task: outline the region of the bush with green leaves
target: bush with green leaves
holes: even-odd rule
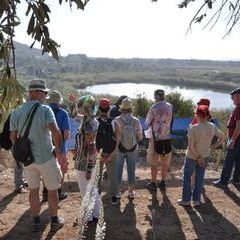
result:
[[[194,104],[192,100],[190,99],[184,99],[184,98],[181,94],[177,92],[172,92],[174,93],[167,94],[166,97],[166,101],[172,104],[173,105],[174,117],[186,118],[190,118],[194,116]]]
[[[149,110],[152,104],[152,102],[146,98],[147,97],[143,94],[139,94],[135,97],[137,98],[133,100],[134,110],[134,115],[137,117],[141,117],[145,118],[146,117]]]

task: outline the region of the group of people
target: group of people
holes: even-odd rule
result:
[[[97,103],[92,95],[84,95],[76,103],[77,114],[75,118],[80,124],[76,138],[76,147],[74,151],[74,167],[76,171],[76,178],[82,197],[85,193],[88,182],[91,178],[96,164],[96,159],[100,154],[100,179],[98,185],[99,190],[97,194],[94,209],[88,221],[94,221],[98,220],[101,203],[101,183],[103,167],[105,164],[109,186],[108,193],[111,204],[118,204],[121,198],[121,187],[124,165],[126,161],[129,187],[128,188],[128,197],[134,200],[135,172],[135,165],[138,154],[138,143],[143,139],[143,131],[139,120],[132,113],[133,107],[132,100],[126,96],[121,96],[116,104],[112,107],[109,99],[103,98]],[[33,217],[33,224],[36,231],[41,227],[39,192],[40,185],[43,181],[43,199],[48,200],[51,218],[51,229],[54,231],[62,227],[64,223],[64,218],[58,216],[58,201],[68,196],[61,189],[64,174],[68,171],[67,151],[65,143],[70,134],[70,127],[67,112],[60,107],[61,95],[58,91],[49,91],[44,80],[31,80],[28,90],[29,99],[11,114],[10,121],[11,140],[14,144],[18,138],[23,135],[22,131],[25,127],[26,117],[36,103],[41,103],[34,116],[28,137],[31,142],[31,148],[34,158],[34,162],[24,168],[29,189],[29,199]],[[183,174],[183,188],[182,195],[177,204],[185,206],[190,205],[192,200],[195,206],[201,205],[201,193],[203,185],[205,169],[210,158],[210,151],[220,145],[225,139],[224,135],[211,120],[211,115],[209,110],[210,100],[201,98],[195,112],[195,117],[188,129],[188,144]],[[166,190],[167,175],[171,160],[172,151],[171,132],[173,120],[173,106],[165,100],[165,92],[159,89],[154,92],[155,103],[150,108],[146,118],[148,129],[145,133],[145,137],[149,139],[147,158],[151,168],[151,181],[146,185],[150,191],[154,191],[159,187],[162,191]],[[213,184],[218,187],[223,187],[227,185],[234,165],[235,169],[231,183],[240,185],[240,87],[229,93],[235,106],[227,126],[228,130],[228,146],[222,173],[220,179]],[[159,165],[161,169],[161,178],[158,182],[158,175]],[[211,142],[214,137],[218,140]],[[191,183],[194,176],[194,184]]]

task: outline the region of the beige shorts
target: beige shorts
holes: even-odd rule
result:
[[[36,189],[40,187],[40,183],[42,179],[45,185],[48,190],[57,190],[61,185],[62,177],[62,173],[59,164],[55,158],[56,157],[52,157],[50,160],[45,163],[41,164],[36,164],[34,163],[28,166],[24,167],[27,181],[28,184],[30,189]]]
[[[164,161],[168,161],[169,163],[170,164],[172,152],[169,153],[164,155],[159,154],[155,152],[154,147],[154,143],[153,139],[149,139],[149,146],[147,152],[147,159],[148,163],[152,166],[157,166],[161,165],[161,162]]]

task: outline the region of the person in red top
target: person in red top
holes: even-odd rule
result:
[[[228,183],[230,178],[233,167],[234,166],[236,167],[235,168],[231,182],[236,185],[240,185],[240,88],[237,88],[230,93],[233,103],[235,107],[231,115],[227,125],[228,131],[228,135],[227,152],[225,157],[223,169],[221,174],[221,178],[216,181],[214,181],[214,186],[218,187],[222,187],[227,186]]]
[[[209,99],[201,98],[197,104],[197,106],[203,105],[208,107],[209,109],[210,105],[210,101]],[[191,124],[194,125],[194,124],[198,123],[198,120],[196,116],[195,116],[192,121]],[[210,122],[212,118],[211,114],[209,113],[208,119],[206,119]]]

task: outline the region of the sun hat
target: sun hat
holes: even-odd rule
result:
[[[235,94],[240,94],[240,88],[237,88],[233,90],[230,94],[231,96]]]
[[[125,98],[125,100],[124,98],[121,104],[120,107],[121,110],[127,110],[132,109],[132,100],[129,98]]]
[[[46,102],[49,103],[54,103],[58,104],[62,103],[63,99],[60,92],[53,90],[54,91],[50,91],[46,99]]]
[[[209,107],[210,105],[210,100],[205,98],[201,98],[199,101],[198,103],[197,101],[197,105],[204,105]]]
[[[32,80],[30,83],[28,88],[27,91],[34,91],[38,90],[46,92],[49,92],[50,88],[49,90],[46,86],[46,82],[43,80]]]
[[[110,100],[106,98],[102,98],[101,100],[100,98],[99,105],[99,109],[102,111],[108,111],[110,108]]]

